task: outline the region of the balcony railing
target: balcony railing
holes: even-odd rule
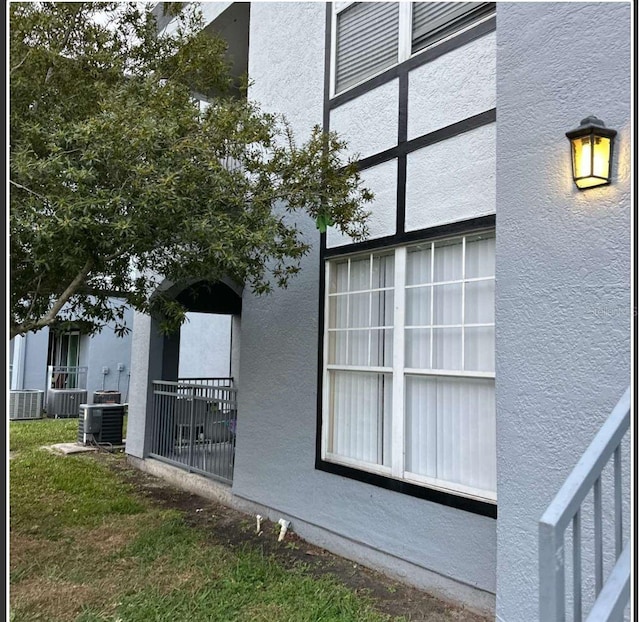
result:
[[[176,381],[153,381],[154,404],[151,420],[151,445],[149,456],[188,470],[229,483],[232,481],[235,452],[235,437],[237,414],[237,391],[233,386],[233,378],[190,378]]]
[[[85,366],[48,366],[48,370],[47,389],[87,389],[87,376],[88,368]]]
[[[583,516],[588,509],[583,506],[586,497],[593,492],[593,505],[591,509],[593,524],[593,538],[595,591],[593,604],[584,619],[588,622],[621,621],[630,598],[630,544],[623,542],[622,440],[630,426],[630,388],[628,388],[615,407],[539,521],[539,600],[540,622],[564,622],[568,604],[573,611],[572,620],[583,621],[583,553],[587,543],[583,538]],[[604,576],[604,557],[605,529],[612,526],[603,520],[603,470],[613,458],[613,536],[615,552],[615,563],[606,580]],[[568,599],[565,593],[565,533],[571,523],[571,545],[572,593]]]

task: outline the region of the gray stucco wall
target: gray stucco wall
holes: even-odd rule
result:
[[[162,374],[164,339],[157,322],[148,315],[141,313],[135,312],[133,319],[133,333],[131,351],[131,376],[130,380],[128,414],[126,446],[126,453],[139,458],[144,458],[148,447],[150,432],[150,427],[147,423],[147,415],[152,413],[153,403],[152,381],[164,379]]]
[[[498,570],[497,612],[499,620],[510,622],[535,621],[538,615],[537,521],[629,383],[630,347],[630,5],[625,3],[498,3],[497,168],[496,366],[498,451]],[[592,113],[618,131],[611,186],[579,192],[572,181],[566,132]]]
[[[92,336],[82,338],[83,344],[81,351],[81,365],[88,365],[87,383],[88,397],[91,401],[94,392],[103,389],[103,379],[104,381],[104,390],[120,390],[123,401],[127,396],[129,381],[132,336],[131,332],[120,338],[107,326],[102,332]],[[125,312],[125,323],[131,330],[133,323],[133,311],[128,308]],[[105,375],[101,374],[104,366],[110,371]],[[121,372],[117,371],[119,363],[125,368]]]
[[[47,354],[49,334],[48,328],[46,328],[34,333],[28,333],[26,337],[23,388],[30,390],[44,390],[46,386],[47,370]]]
[[[180,334],[179,367],[178,374],[179,378],[198,377],[225,377],[230,375],[231,361],[231,327],[232,317],[228,315],[222,315],[199,313],[187,313],[187,322],[181,327]]]
[[[233,491],[237,495],[281,512],[292,520],[292,529],[302,521],[364,544],[372,551],[386,552],[386,568],[393,568],[394,556],[491,593],[495,588],[495,520],[490,519],[315,470],[319,281],[318,231],[309,219],[299,223],[314,249],[303,261],[302,270],[288,289],[260,299],[245,293],[243,300],[241,361],[242,386],[239,395],[237,446]],[[250,74],[255,83],[249,95],[270,109],[284,112],[301,138],[322,118],[325,3],[256,3],[251,6]]]

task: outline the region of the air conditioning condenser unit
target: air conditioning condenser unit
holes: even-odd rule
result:
[[[30,420],[42,418],[44,395],[44,391],[40,390],[11,390],[9,404],[9,420]]]

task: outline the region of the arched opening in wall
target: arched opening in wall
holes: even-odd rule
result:
[[[179,330],[163,337],[162,360],[162,379],[153,381],[153,409],[151,413],[151,445],[150,456],[167,461],[179,467],[227,482],[232,482],[237,418],[237,396],[240,382],[239,375],[240,327],[242,300],[242,288],[227,280],[211,282],[200,280],[175,284],[165,282],[155,294],[179,303],[187,310],[186,321]]]

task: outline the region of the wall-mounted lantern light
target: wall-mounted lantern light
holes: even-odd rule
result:
[[[590,116],[582,120],[579,127],[566,133],[571,143],[571,155],[574,181],[580,190],[611,183],[611,163],[614,140],[617,132],[612,129],[606,128],[603,121],[594,116]]]

